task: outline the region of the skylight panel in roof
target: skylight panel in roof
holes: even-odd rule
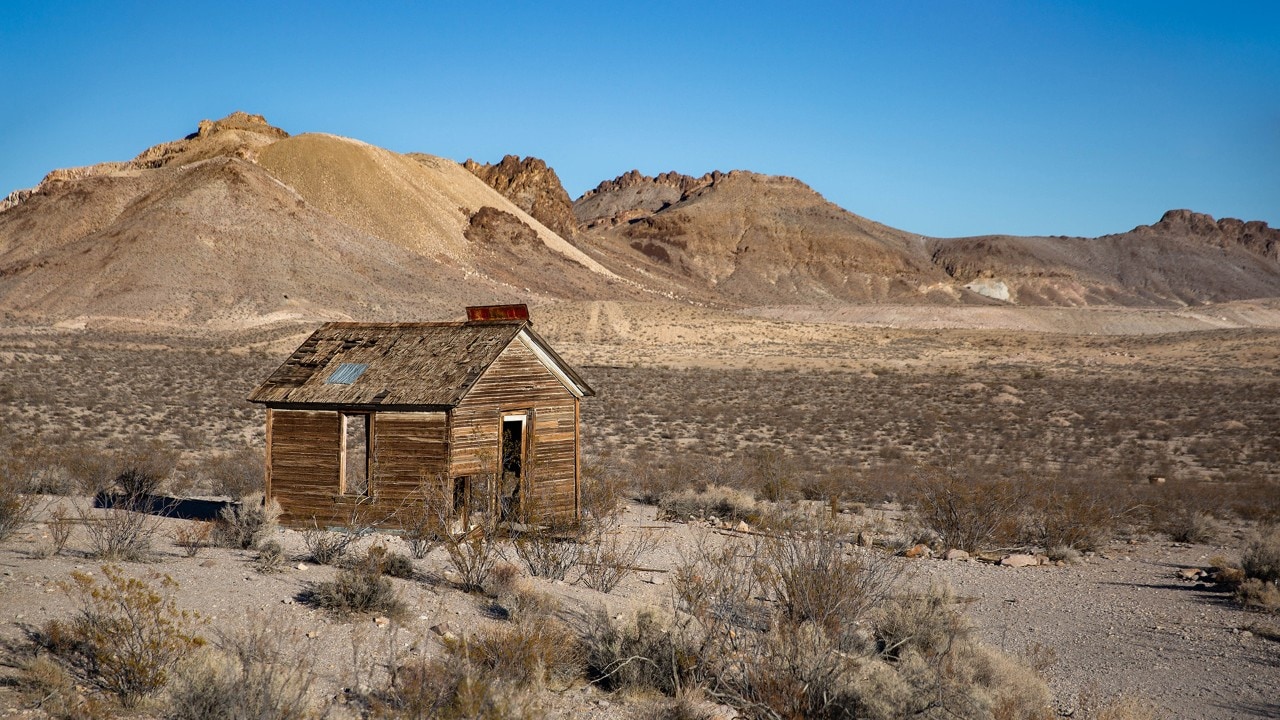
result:
[[[327,379],[324,384],[331,384],[350,385],[364,373],[368,366],[368,363],[341,363]]]

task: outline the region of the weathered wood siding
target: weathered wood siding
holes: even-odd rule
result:
[[[387,505],[397,505],[414,494],[425,480],[433,480],[448,472],[448,426],[446,414],[441,412],[383,412],[373,414],[374,421],[373,476],[372,491],[377,503]]]
[[[450,425],[451,455],[450,473],[452,477],[485,475],[495,472],[498,467],[502,413],[526,412],[531,416],[527,426],[525,472],[528,483],[521,497],[535,499],[540,511],[547,513],[558,522],[571,522],[577,519],[577,460],[578,442],[576,416],[577,400],[521,341],[511,343],[491,365],[453,412]]]
[[[312,515],[322,520],[333,514],[336,496],[340,491],[341,421],[338,412],[281,410],[276,409],[269,414],[270,493],[282,506],[282,523],[296,526],[310,523]]]

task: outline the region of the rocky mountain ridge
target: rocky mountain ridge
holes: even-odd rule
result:
[[[553,169],[540,159],[510,155],[493,164],[393,152],[358,141],[325,134],[291,135],[257,115],[237,112],[219,121],[202,121],[194,134],[146,149],[132,160],[53,171],[34,189],[13,192],[0,208],[0,312],[16,322],[137,322],[176,325],[243,326],[299,319],[451,317],[462,303],[584,300],[675,301],[727,308],[851,304],[1014,305],[1175,307],[1280,296],[1280,232],[1263,224],[1174,210],[1153,224],[1098,238],[1026,237],[926,238],[875,222],[834,205],[798,179],[737,170],[693,176],[670,172],[651,177],[631,170],[571,200]]]

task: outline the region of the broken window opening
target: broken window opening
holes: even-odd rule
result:
[[[368,414],[347,414],[342,415],[344,432],[342,493],[349,495],[367,496],[369,492],[369,458],[370,426]]]

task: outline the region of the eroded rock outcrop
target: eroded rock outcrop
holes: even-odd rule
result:
[[[470,159],[463,162],[464,167],[510,200],[518,207],[550,229],[565,238],[572,238],[577,232],[577,224],[569,197],[556,173],[543,160],[533,157],[520,158],[515,155],[506,155],[498,164],[480,163]]]

